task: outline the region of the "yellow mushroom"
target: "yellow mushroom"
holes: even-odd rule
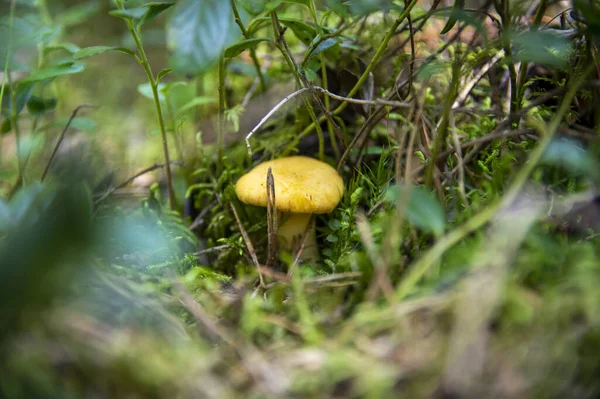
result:
[[[239,199],[245,203],[263,207],[267,206],[266,180],[269,167],[272,171],[275,189],[276,209],[281,213],[278,234],[280,248],[291,252],[294,244],[304,234],[312,214],[321,214],[330,213],[338,204],[344,192],[344,186],[342,178],[334,168],[323,162],[305,156],[293,156],[265,162],[258,165],[240,178],[236,184],[236,193]],[[302,255],[302,260],[314,260],[319,258],[314,223],[312,228],[308,231]]]

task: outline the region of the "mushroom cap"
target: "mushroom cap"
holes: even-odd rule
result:
[[[261,163],[240,178],[236,184],[236,194],[242,202],[258,206],[267,207],[266,181],[268,171],[271,167],[274,180],[276,206],[277,210],[284,212],[322,214],[331,212],[340,201],[344,191],[344,186],[342,178],[334,168],[323,162],[304,156],[291,156]]]

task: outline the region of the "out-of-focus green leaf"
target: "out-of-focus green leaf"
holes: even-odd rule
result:
[[[61,43],[48,46],[44,48],[44,54],[48,54],[52,52],[60,50],[64,50],[71,54],[75,53],[80,50],[80,47],[72,43],[66,42],[65,43]]]
[[[0,134],[5,134],[11,131],[12,127],[11,124],[10,119],[5,117],[3,120],[2,124],[0,124]]]
[[[126,48],[121,47],[101,46],[93,46],[78,50],[73,56],[74,60],[79,60],[90,57],[98,55],[108,51],[116,51],[121,52],[127,54],[131,56],[135,56],[134,52]]]
[[[351,0],[346,3],[348,5],[350,12],[354,15],[359,16],[363,16],[374,12],[378,12],[394,10],[401,10],[401,7],[388,0]]]
[[[202,73],[216,64],[226,48],[236,42],[240,35],[229,1],[213,0],[183,0],[176,5],[175,10],[168,27],[168,48],[172,51],[171,64],[175,71],[181,73],[195,75]]]
[[[546,164],[554,165],[563,167],[573,174],[585,174],[596,180],[600,177],[600,166],[594,157],[574,141],[566,138],[555,138],[549,145],[543,155],[542,162]]]
[[[422,187],[408,187],[404,185],[396,185],[389,188],[386,193],[386,200],[393,203],[400,201],[408,201],[405,212],[406,218],[410,223],[424,231],[439,235],[443,233],[446,223],[446,216],[442,206],[435,196]]]
[[[176,118],[190,109],[195,107],[199,105],[202,105],[216,102],[216,99],[212,97],[207,97],[199,96],[194,98],[190,101],[181,107],[176,111],[175,116]]]
[[[459,18],[458,13],[458,12],[464,10],[465,0],[455,0],[452,10],[452,12],[446,24],[440,33],[441,34],[445,34],[449,32],[454,26]]]
[[[225,58],[231,58],[235,57],[241,53],[245,50],[249,49],[254,48],[261,42],[266,41],[271,41],[271,38],[253,38],[249,39],[243,40],[230,46],[225,49],[224,54]]]
[[[91,16],[98,12],[100,8],[100,3],[97,1],[90,1],[78,3],[73,6],[69,8],[65,11],[58,15],[57,20],[60,24],[66,27],[77,25],[83,23]]]
[[[27,102],[27,107],[28,111],[31,115],[38,116],[55,109],[57,104],[57,98],[43,98],[35,96],[31,96]]]
[[[0,217],[4,223],[0,226],[2,238],[0,242],[0,318],[0,342],[6,333],[16,329],[20,316],[26,311],[39,311],[50,303],[52,298],[65,292],[65,288],[69,283],[68,278],[85,267],[85,263],[74,262],[86,249],[92,236],[92,204],[90,189],[85,184],[73,182],[59,186],[37,183],[24,187],[15,194],[8,204],[4,203],[0,206]]]
[[[511,41],[515,50],[514,60],[524,62],[532,62],[549,66],[561,67],[566,65],[567,61],[567,56],[572,47],[567,37],[548,30],[534,30],[536,31],[514,32],[506,32]]]
[[[4,116],[8,118],[13,110],[13,106],[15,109],[17,114],[19,114],[26,104],[31,95],[33,89],[34,83],[24,83],[20,82],[16,87],[15,100],[15,104],[12,103],[12,97],[11,88],[6,87],[2,100],[1,113]]]
[[[28,77],[20,81],[19,85],[31,83],[54,78],[61,76],[73,74],[82,72],[84,69],[84,65],[80,63],[74,62],[67,63],[48,67],[33,73]]]
[[[151,100],[154,100],[154,96],[152,90],[152,86],[148,83],[143,83],[139,85],[138,85],[137,89],[139,93],[143,95],[145,97]],[[158,86],[158,96],[160,101],[163,102],[167,99],[162,91],[165,85],[163,83],[159,83]]]
[[[265,5],[266,1],[264,0],[236,0],[237,3],[246,11],[250,14],[253,15],[257,15],[261,13],[265,10]]]
[[[71,129],[84,131],[87,132],[93,132],[97,130],[97,125],[95,121],[91,119],[83,117],[74,117],[69,126]],[[62,117],[64,118],[59,118],[52,122],[43,126],[39,127],[36,131],[40,132],[46,130],[55,128],[60,129],[64,129],[70,118],[68,117]]]

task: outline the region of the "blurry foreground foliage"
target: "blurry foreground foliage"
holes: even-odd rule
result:
[[[600,164],[600,77],[597,58],[600,35],[600,3],[595,0],[575,0],[571,9],[559,1],[379,1],[183,0],[175,2],[18,1],[0,3],[0,61],[2,65],[0,158],[0,397],[13,398],[347,398],[446,397],[469,398],[592,398],[600,396]],[[259,161],[296,153],[317,157],[339,168],[347,188],[336,211],[316,218],[322,260],[313,264],[295,263],[292,254],[280,253],[276,262],[269,262],[267,211],[243,204],[235,197],[234,182]],[[275,112],[250,139],[251,155],[243,138],[274,108]],[[306,92],[278,105],[289,94],[302,86]],[[164,170],[168,159],[172,176],[169,185]],[[73,109],[85,103],[98,108]],[[240,234],[243,227],[252,245]]]

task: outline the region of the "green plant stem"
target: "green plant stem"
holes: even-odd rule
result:
[[[292,288],[295,296],[295,303],[302,329],[303,338],[310,344],[317,344],[321,339],[321,335],[316,326],[316,322],[306,300],[304,287],[300,273],[293,273],[291,277]]]
[[[6,83],[9,83],[9,71],[10,55],[12,48],[13,27],[14,23],[14,19],[16,4],[16,0],[12,0],[9,13],[9,30],[8,43],[6,53],[4,69],[2,82],[0,88],[0,104],[2,104]],[[0,151],[0,167],[2,164],[2,151]],[[11,102],[14,104],[12,100],[12,94],[11,97]],[[12,118],[12,111],[11,113],[11,120]],[[11,94],[13,91],[11,89]]]
[[[249,49],[251,59],[252,59],[260,84],[260,89],[263,93],[266,89],[266,86],[263,74],[261,70],[260,64],[256,55],[256,51],[253,47]],[[238,25],[245,39],[250,39],[251,37],[248,32],[241,19],[239,12],[235,3],[235,0],[231,0],[231,5],[234,15],[236,24]]]
[[[327,125],[330,141],[330,145],[335,155],[339,160],[340,154],[339,149],[336,142],[335,137],[334,128],[331,120],[327,119]],[[323,53],[319,53],[319,58],[321,66],[322,82],[322,87],[326,90],[328,89],[327,72],[327,68],[325,58]],[[313,20],[319,31],[319,35],[323,36],[324,32],[319,22],[317,14],[314,0],[309,1],[309,7]],[[329,96],[325,95],[323,99],[324,102],[325,112],[330,113],[330,101]],[[307,58],[305,58],[304,63]]]
[[[303,86],[299,74],[298,68],[291,56],[291,52],[283,38],[282,29],[275,11],[271,12],[271,17],[275,38],[276,45],[282,54],[293,74],[296,82],[297,89]],[[318,135],[319,148],[318,151],[318,157],[322,162],[324,159],[324,136],[318,119],[311,105],[306,98],[303,98],[305,106],[310,117],[314,126],[315,124]],[[309,87],[308,85],[304,85],[305,87]]]
[[[224,124],[226,102],[225,95],[225,59],[223,55],[219,56],[218,69],[218,81],[219,79],[218,90],[219,104],[217,122],[217,177],[221,176],[223,165],[222,159],[223,157]]]
[[[437,135],[433,147],[431,161],[428,166],[427,169],[425,181],[425,185],[430,188],[433,187],[433,184],[437,159],[447,138],[450,113],[451,109],[456,97],[460,83],[460,61],[458,56],[452,67],[452,78],[449,90],[448,96],[446,96],[446,100],[442,114],[442,120],[437,132]]]
[[[420,280],[440,259],[447,250],[490,221],[499,210],[509,205],[514,201],[525,184],[531,173],[538,164],[551,141],[560,123],[567,112],[575,95],[595,66],[591,64],[569,85],[569,89],[553,119],[546,126],[546,135],[531,153],[527,161],[519,171],[503,198],[487,208],[481,211],[466,222],[439,239],[434,246],[430,249],[418,260],[412,266],[410,270],[397,287],[396,292],[398,299],[403,299],[411,293],[413,289]]]
[[[417,4],[418,0],[412,0],[405,8],[403,11],[386,34],[375,54],[367,66],[367,67],[355,85],[346,96],[350,98],[359,90],[368,78],[377,63],[381,58],[389,42],[394,35],[396,30],[402,22],[406,19],[413,7]],[[300,139],[310,133],[317,125],[325,120],[326,116],[321,116],[318,121],[313,123],[305,128],[284,153],[284,155],[289,153],[289,148],[295,147]],[[343,101],[331,114],[335,116],[340,114],[348,105],[348,101]]]
[[[510,129],[516,128],[513,118],[516,118],[515,114],[518,110],[518,98],[519,94],[517,79],[517,73],[515,65],[512,59],[512,55],[511,44],[507,34],[511,26],[511,20],[508,0],[502,0],[501,5],[502,12],[500,13],[502,24],[502,38],[503,48],[509,60],[508,64],[508,68],[510,80],[511,95],[510,100],[510,109],[509,113],[510,117]]]
[[[131,20],[126,20],[126,23],[138,49],[139,57],[136,56],[138,63],[142,66],[146,73],[147,77],[152,89],[158,122],[160,127],[165,164],[166,175],[169,200],[171,210],[176,210],[176,201],[173,188],[168,145],[168,138],[162,113],[158,91],[158,83],[153,74],[151,68],[141,41],[140,33]],[[122,7],[122,3],[118,5]]]
[[[517,113],[522,108],[525,91],[525,86],[527,78],[527,72],[529,64],[528,62],[522,61],[519,69],[518,76],[517,92],[516,109]],[[547,6],[548,0],[541,0],[538,6],[534,20],[531,27],[531,31],[537,31],[540,23],[545,11]],[[516,124],[517,129],[520,123],[517,119]]]

